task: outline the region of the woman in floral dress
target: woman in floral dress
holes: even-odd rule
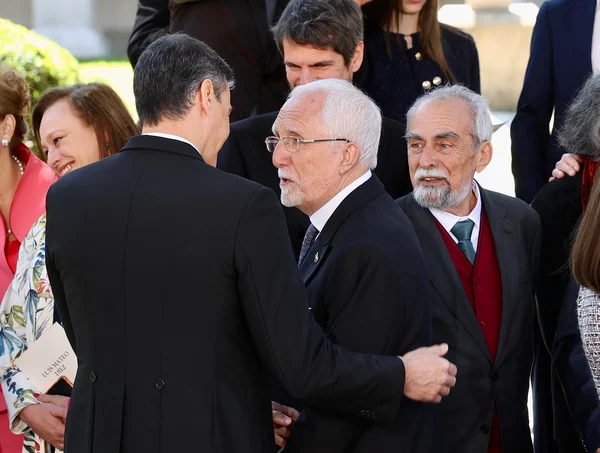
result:
[[[58,319],[45,265],[45,246],[46,218],[44,214],[33,226],[23,240],[19,253],[15,276],[6,293],[0,307],[0,380],[8,408],[10,428],[14,434],[25,434],[23,453],[41,452],[48,453],[63,448],[65,421],[69,398],[57,395],[39,395],[37,389],[15,365],[14,360],[44,333]],[[32,117],[35,137],[39,148],[47,155],[48,163],[58,177],[117,152],[122,148],[130,137],[138,133],[138,129],[118,95],[107,85],[94,83],[54,88],[44,94],[34,109]]]

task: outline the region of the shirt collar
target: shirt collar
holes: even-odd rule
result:
[[[473,180],[472,185],[473,191],[477,199],[476,205],[472,211],[466,216],[457,216],[449,212],[435,208],[429,208],[431,212],[447,231],[450,231],[458,221],[469,219],[473,221],[476,227],[480,228],[482,205],[480,191],[477,183]]]
[[[182,137],[175,135],[166,133],[156,132],[147,132],[142,134],[143,135],[157,136],[158,137],[170,139],[180,141],[186,143],[190,145],[200,154],[201,154],[197,147],[194,145],[188,140]]]
[[[372,175],[372,171],[369,170],[339,192],[323,206],[313,214],[310,218],[311,223],[321,232],[329,219],[345,198],[357,188],[368,180]]]

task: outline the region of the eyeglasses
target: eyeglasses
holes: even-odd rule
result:
[[[281,141],[288,152],[293,153],[298,152],[300,144],[307,143],[329,142],[334,141],[340,141],[351,142],[350,140],[343,138],[336,138],[314,139],[300,139],[297,137],[292,136],[288,136],[280,138],[275,136],[270,136],[265,139],[265,142],[267,149],[270,153],[274,153],[276,148]]]

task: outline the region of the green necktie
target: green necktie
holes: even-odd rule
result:
[[[474,223],[471,219],[467,219],[456,223],[451,230],[451,232],[458,240],[458,244],[457,244],[459,248],[472,265],[474,264],[476,255],[471,239],[471,235],[474,227]]]

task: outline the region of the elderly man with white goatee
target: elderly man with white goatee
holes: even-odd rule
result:
[[[536,213],[522,201],[486,190],[474,180],[475,174],[485,169],[492,157],[490,112],[485,98],[461,86],[450,86],[433,90],[417,100],[407,114],[408,161],[414,192],[398,200],[416,230],[430,275],[430,293],[433,315],[433,342],[447,342],[449,349],[448,357],[459,369],[457,385],[441,405],[440,451],[446,453],[492,453],[533,452],[526,405],[532,359],[535,312],[534,288],[538,270],[540,222]]]
[[[376,167],[382,115],[373,101],[351,84],[342,80],[330,79],[313,82],[295,89],[279,114],[273,127],[274,136],[266,139],[281,181],[281,201],[286,206],[295,206],[310,217],[311,224],[306,234],[299,260],[299,268],[306,286],[311,310],[318,322],[331,340],[349,350],[402,356],[406,372],[404,399],[394,421],[376,421],[376,413],[366,410],[364,415],[369,421],[308,407],[294,426],[285,451],[319,453],[361,451],[367,452],[395,450],[430,453],[437,439],[431,433],[437,411],[436,406],[422,402],[438,402],[449,393],[455,382],[456,367],[442,357],[449,351],[446,344],[431,346],[431,316],[428,272],[412,225],[372,171]],[[290,430],[282,429],[275,434],[282,446]],[[433,391],[426,390],[426,381],[434,382]],[[290,414],[289,408],[275,407]]]

